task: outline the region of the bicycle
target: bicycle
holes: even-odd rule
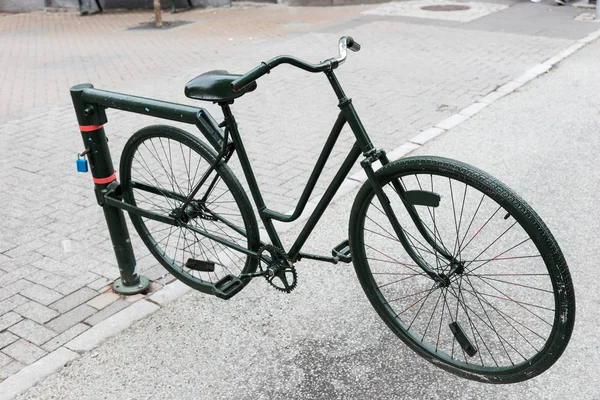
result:
[[[402,341],[424,358],[447,371],[472,380],[494,383],[512,383],[532,378],[548,369],[564,352],[573,330],[575,314],[574,291],[567,264],[552,234],[531,207],[506,186],[478,168],[447,158],[426,156],[408,157],[391,163],[384,151],[373,146],[352,104],[333,72],[345,61],[348,49],[357,52],[361,46],[346,35],[338,42],[339,56],[314,65],[291,56],[277,56],[241,76],[222,71],[209,71],[186,83],[185,94],[190,98],[218,103],[225,119],[219,124],[205,109],[95,89],[90,83],[72,87],[71,92],[86,150],[80,156],[80,162],[86,154],[91,167],[98,203],[103,207],[122,277],[114,286],[121,294],[143,291],[147,284],[138,273],[122,210],[127,211],[138,234],[153,255],[175,277],[195,289],[227,300],[241,291],[252,278],[263,277],[278,290],[289,293],[297,286],[295,264],[302,259],[352,263],[365,293],[378,315]],[[266,208],[231,109],[234,100],[257,89],[257,79],[281,64],[288,64],[313,73],[324,72],[337,96],[341,110],[291,216]],[[332,250],[331,256],[302,253],[302,247],[341,184],[361,155],[360,163],[367,176],[351,207],[348,237]],[[148,126],[133,134],[124,146],[120,164],[120,184],[116,178],[103,126],[107,121],[105,108],[114,108],[195,125],[209,143],[179,128],[163,125]],[[301,215],[328,158],[346,122],[357,140],[289,250],[283,247],[272,221],[292,222]],[[247,183],[270,242],[260,239],[257,220],[247,194],[227,163],[236,152]],[[383,166],[376,171],[372,166],[377,160]]]

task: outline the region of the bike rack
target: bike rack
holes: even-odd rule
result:
[[[138,269],[125,218],[122,210],[105,202],[105,194],[114,191],[119,184],[116,178],[116,172],[114,168],[103,126],[107,121],[105,110],[102,106],[88,104],[82,99],[83,91],[88,88],[93,88],[92,84],[83,84],[71,87],[71,94],[85,149],[88,159],[95,187],[95,192],[98,203],[103,209],[121,277],[113,283],[113,290],[120,294],[131,295],[147,291],[150,282],[148,278],[140,275]]]

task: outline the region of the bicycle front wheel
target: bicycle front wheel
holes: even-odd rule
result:
[[[420,355],[441,368],[466,378],[489,383],[512,383],[532,378],[549,368],[562,354],[571,336],[575,315],[575,300],[571,278],[564,258],[552,234],[532,208],[506,186],[482,171],[463,163],[439,157],[411,157],[391,163],[376,172],[376,176],[414,253],[440,276],[448,278],[443,282],[435,281],[406,253],[370,183],[366,182],[359,192],[352,208],[349,235],[354,264],[360,282],[372,305],[391,330]],[[440,196],[439,205],[418,205],[428,201],[411,201],[417,214],[416,223],[407,210],[408,197],[397,192],[405,191],[431,198],[433,193]],[[424,226],[425,235],[416,228],[417,222]]]
[[[177,219],[179,225],[175,226],[132,212],[128,213],[140,237],[151,252],[169,272],[189,286],[207,293],[213,293],[213,284],[228,275],[238,276],[243,273],[255,272],[258,259],[225,244],[229,243],[256,252],[260,242],[257,222],[250,203],[241,185],[225,163],[220,163],[212,170],[216,157],[215,152],[197,138],[182,130],[173,127],[157,125],[144,128],[135,133],[125,145],[121,158],[120,167],[122,195],[125,202],[158,215]],[[187,207],[181,206],[200,183],[200,188]],[[211,234],[213,238],[203,234]]]

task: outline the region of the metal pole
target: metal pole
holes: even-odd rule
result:
[[[95,188],[96,197],[98,202],[103,208],[121,277],[114,282],[113,288],[117,293],[129,295],[143,292],[147,290],[149,285],[149,280],[139,274],[124,215],[121,209],[106,204],[103,197],[119,185],[116,176],[103,126],[107,121],[104,108],[96,104],[89,104],[84,101],[82,96],[85,89],[94,88],[90,83],[71,87],[71,95],[84,145],[89,161]]]

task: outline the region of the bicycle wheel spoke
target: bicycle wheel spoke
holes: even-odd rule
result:
[[[409,298],[428,292],[428,290],[424,290],[422,291],[421,291],[407,295],[397,298],[394,299],[387,302],[385,303],[388,304]]]
[[[433,223],[433,231],[428,227],[420,217],[419,218],[420,221],[433,237],[435,241],[439,240],[442,247],[447,253],[450,253],[444,243],[435,220],[435,208],[431,209],[431,207],[426,207],[427,210]],[[418,177],[418,175],[414,175],[420,190],[424,190]],[[433,175],[430,175],[431,192],[435,192],[434,191]],[[401,194],[397,193],[399,196]]]
[[[479,262],[503,261],[510,260],[524,259],[533,258],[539,258],[543,257],[539,254],[535,255],[518,256],[510,257],[503,257],[495,256],[494,258],[488,259],[467,260],[463,259],[461,260],[466,263]]]
[[[390,256],[370,246],[368,246],[368,247],[392,261],[397,262],[401,265],[405,266],[406,267],[417,274],[420,273],[417,269],[411,268],[409,265],[398,262],[397,260]]]
[[[384,284],[379,286],[380,289],[387,286],[398,283],[404,281],[408,279],[410,279],[416,276],[419,276],[416,274],[412,274],[414,275],[409,275],[408,277],[404,278],[391,282]]]
[[[516,221],[499,236],[482,251],[474,258],[475,260],[479,257],[495,244],[501,238],[517,224]],[[500,254],[502,255],[506,253],[506,252],[510,251],[510,249]],[[467,265],[466,264],[465,268],[469,266]],[[519,244],[515,246],[516,248]],[[478,268],[480,267],[482,266],[478,266]]]
[[[433,310],[431,314],[428,322],[423,333],[421,339],[421,341],[422,343],[427,335],[427,332],[435,315],[435,313],[436,311],[441,298],[442,298],[442,291],[440,291],[439,295]]]
[[[481,338],[481,336],[478,331],[476,326],[468,310],[466,306],[465,308],[466,300],[464,294],[462,290],[462,276],[459,287],[460,288],[459,295],[457,299],[457,303],[463,311],[469,323],[469,326],[471,330],[471,336],[475,342],[475,346],[478,350],[481,346],[479,344],[478,337]],[[479,358],[481,365],[485,364],[483,360],[482,352],[478,351]],[[458,321],[458,312],[455,320]],[[460,300],[462,297],[462,303]]]
[[[427,300],[436,288],[436,284],[434,283],[429,291],[425,297],[419,309],[415,314],[411,321],[411,322],[408,327],[409,330],[413,324],[424,307]],[[412,304],[411,306],[399,314],[402,314],[412,307]]]
[[[436,252],[434,252],[426,248],[427,246],[425,245],[403,228],[401,227],[406,236],[407,240],[416,242],[422,247],[417,247],[412,243],[413,247],[417,252],[423,258],[421,251],[427,252],[429,254],[433,255],[437,258],[439,257]],[[391,234],[379,224],[367,215],[367,218],[380,228],[391,236]],[[385,213],[375,205],[373,203],[373,207],[382,214],[385,215]]]
[[[524,335],[512,324],[506,320],[504,313],[496,307],[485,298],[481,296],[476,296],[479,301],[484,303],[499,315],[501,316],[503,320],[507,322],[511,329],[515,331],[519,335],[531,346],[535,349],[532,345],[530,341],[526,339]],[[516,352],[524,361],[528,359],[507,340],[502,337],[503,336],[498,335],[498,338],[502,340],[501,344],[507,355],[510,361],[514,364],[504,344],[508,345],[514,352]],[[472,288],[475,289],[470,282],[470,280],[467,276],[467,280]]]
[[[543,292],[551,294],[553,294],[553,291],[541,288],[533,287],[535,286],[521,284],[498,279],[491,278],[486,276],[476,275],[469,274],[469,276],[475,276],[482,279],[489,280],[497,282],[505,283],[505,284],[517,286],[529,289]]]
[[[501,206],[498,206],[498,207],[494,212],[488,219],[484,224],[484,225],[479,228],[475,234],[469,241],[465,246],[460,249],[459,250],[458,255],[460,255],[472,242],[482,231],[488,224],[491,220],[498,212],[501,208]]]
[[[475,296],[481,308],[484,313],[487,320],[493,332],[496,336],[500,345],[512,364],[514,365],[510,356],[504,345],[503,341],[506,341],[500,334],[496,328],[492,319],[485,308],[482,301],[480,297],[471,283],[469,278],[470,277],[466,276],[466,280],[470,287],[474,290]],[[464,291],[469,292],[465,288]]]
[[[385,260],[376,258],[368,257],[367,258],[368,260],[379,261],[379,262],[396,264],[405,266],[409,267],[413,267],[418,268],[418,266],[404,263],[394,260]],[[417,275],[426,275],[423,273],[417,273]]]
[[[415,212],[420,222],[424,228],[428,231],[431,236],[439,240],[442,247],[447,253],[451,253],[446,247],[441,239],[439,232],[437,232],[437,226],[434,219],[434,223],[433,232],[431,229],[419,216],[415,208]],[[407,209],[413,206],[406,203],[406,202],[393,186],[391,186],[388,184],[397,195]],[[384,212],[378,209],[382,214],[386,214]],[[373,204],[373,205],[376,209],[378,207]],[[429,211],[429,212],[431,216],[431,211]],[[407,232],[403,229],[405,233]],[[426,208],[429,210],[429,207]],[[434,211],[435,214],[435,208]]]
[[[484,302],[499,315],[500,315],[503,320],[528,344],[536,351],[540,350],[534,346],[519,329],[518,329],[507,319],[510,319],[517,324],[521,326],[532,333],[537,336],[544,341],[545,338],[536,332],[515,319],[510,316],[490,303],[486,298],[480,297],[480,299]],[[527,357],[525,357],[517,351],[514,350],[522,356],[525,361]]]
[[[468,271],[468,273],[471,273],[476,270],[482,267],[488,263],[516,248],[530,240],[530,238],[528,238],[500,253],[499,254],[488,261]],[[471,261],[471,263],[469,263],[464,267],[466,268],[472,264],[472,263],[477,261],[478,257],[485,252],[488,248],[492,246],[495,241],[493,243],[489,245],[486,249]],[[514,224],[507,230],[507,231],[511,229],[514,225]],[[506,231],[501,235],[502,237]],[[496,239],[497,240],[500,238]]]
[[[477,206],[476,210],[475,210],[467,228],[458,246],[458,250],[457,255],[458,257],[461,253],[463,248],[463,244],[470,231],[471,227],[475,220],[477,216],[485,198],[485,194],[482,193],[481,198]]]

